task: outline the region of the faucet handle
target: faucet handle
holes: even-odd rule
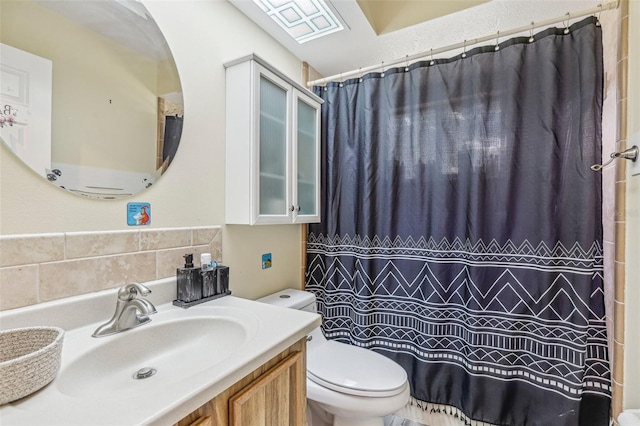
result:
[[[152,292],[148,287],[136,282],[134,282],[121,287],[118,292],[118,299],[122,301],[130,301],[136,298],[137,295],[146,296]]]

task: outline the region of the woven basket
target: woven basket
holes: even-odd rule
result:
[[[64,334],[64,330],[56,327],[29,327],[0,331],[0,405],[22,398],[42,388],[54,379],[59,369],[61,360],[61,352]]]

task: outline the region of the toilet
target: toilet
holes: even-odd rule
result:
[[[402,367],[387,357],[366,349],[326,339],[319,326],[308,336],[307,347],[307,421],[309,426],[384,426],[383,418],[405,406],[409,402],[410,390],[406,372]],[[260,302],[317,313],[316,298],[314,294],[302,290],[287,289],[257,300]]]
[[[627,409],[622,412],[618,417],[618,422],[619,426],[640,426],[640,409]]]

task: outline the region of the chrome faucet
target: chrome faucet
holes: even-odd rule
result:
[[[118,291],[117,303],[115,312],[111,320],[103,324],[94,331],[92,337],[102,337],[118,333],[144,324],[152,320],[147,316],[157,312],[155,307],[151,302],[144,298],[139,298],[138,295],[142,296],[146,296],[152,292],[144,285],[137,283],[132,283],[121,287]]]

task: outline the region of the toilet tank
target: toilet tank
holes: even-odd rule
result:
[[[286,289],[256,300],[259,302],[265,303],[314,313],[317,313],[316,296],[312,293],[296,289]]]

